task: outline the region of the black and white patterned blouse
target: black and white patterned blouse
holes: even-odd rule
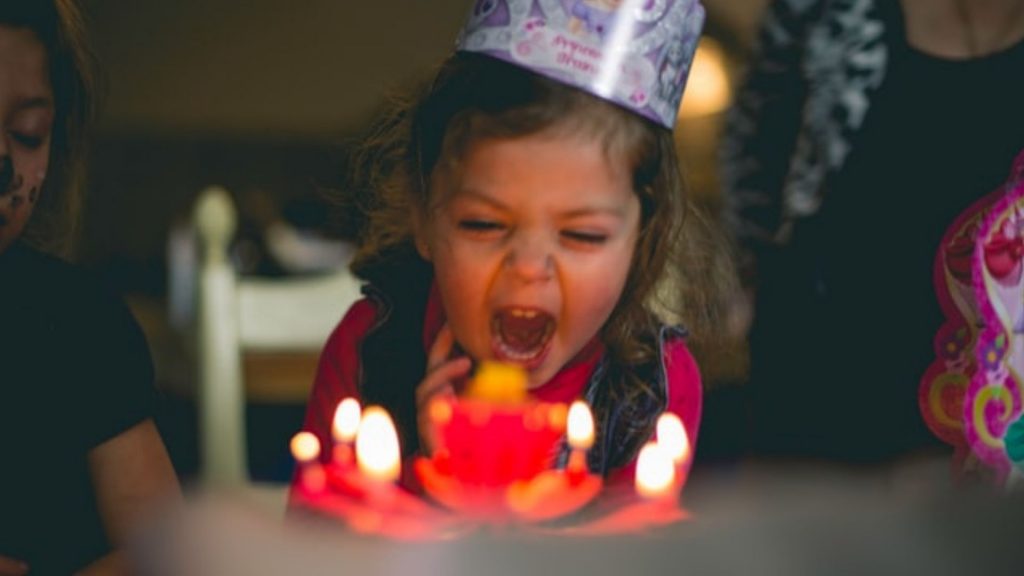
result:
[[[830,176],[840,170],[850,151],[850,139],[862,125],[872,98],[886,74],[890,50],[884,36],[890,18],[875,0],[774,0],[766,11],[758,45],[759,54],[748,73],[746,84],[728,118],[722,153],[723,194],[728,204],[729,223],[741,242],[784,242],[791,222],[814,213],[820,207]]]

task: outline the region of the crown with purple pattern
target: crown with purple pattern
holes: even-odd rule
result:
[[[580,89],[620,105],[671,130],[675,124],[681,99],[705,18],[705,12],[698,0],[476,0],[457,43],[459,50],[486,54]]]

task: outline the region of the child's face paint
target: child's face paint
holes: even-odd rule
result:
[[[54,112],[52,90],[49,81],[45,49],[31,31],[0,25],[0,254],[21,235],[37,203],[48,165]]]
[[[640,208],[625,161],[605,154],[601,139],[543,133],[510,140],[485,140],[471,145],[455,169],[438,169],[432,183],[437,202],[419,230],[418,245],[422,254],[433,262],[440,293],[454,336],[465,351],[476,360],[491,359],[514,362],[528,369],[531,388],[544,384],[581,351],[606,322],[619,299],[626,281],[638,235]]]

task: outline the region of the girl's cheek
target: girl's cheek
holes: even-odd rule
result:
[[[23,198],[30,209],[35,206],[38,201],[45,181],[48,164],[48,159],[45,155],[41,161],[27,163],[25,173],[25,183],[22,188]]]
[[[22,171],[19,166],[14,166],[12,173],[6,183],[4,190],[0,190],[0,221],[8,235],[19,235],[38,201],[45,175],[46,162],[42,162],[28,167],[28,171]]]
[[[25,170],[26,180],[30,181],[34,188],[41,189],[47,175],[49,158],[49,147],[45,146],[46,154],[33,155],[32,159],[25,163]]]

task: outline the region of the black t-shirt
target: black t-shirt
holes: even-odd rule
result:
[[[937,443],[923,423],[917,404],[919,380],[934,357],[932,342],[943,318],[932,280],[932,265],[943,234],[959,213],[1006,181],[1015,155],[1024,147],[1024,84],[1018,80],[1024,65],[1024,42],[984,58],[956,61],[926,55],[906,44],[901,21],[893,26],[889,67],[883,83],[873,100],[842,171],[832,179],[819,212],[796,225],[790,245],[762,267],[764,274],[752,342],[752,388],[756,443],[766,450],[868,460],[883,458]]]
[[[152,415],[155,397],[152,362],[145,338],[126,306],[81,269],[15,243],[0,256],[0,553],[29,562],[32,574],[69,574],[110,550],[97,514],[86,458],[91,449]]]

